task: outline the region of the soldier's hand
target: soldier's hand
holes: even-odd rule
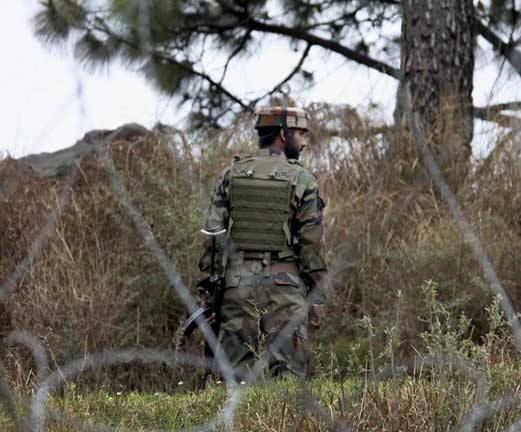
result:
[[[309,321],[312,327],[316,328],[316,329],[320,328],[324,321],[325,317],[325,306],[322,304],[312,304],[309,313]]]
[[[205,292],[200,292],[199,297],[199,306],[202,307],[208,307],[210,303],[210,297],[209,293]]]
[[[212,312],[210,316],[207,318],[206,319],[207,324],[209,325],[213,325],[215,323],[216,319],[216,313],[214,312]]]

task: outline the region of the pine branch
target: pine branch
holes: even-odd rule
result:
[[[164,54],[159,53],[156,49],[149,52],[150,57],[155,60],[162,60],[174,66],[184,70],[189,74],[201,78],[221,93],[227,96],[232,101],[248,111],[253,111],[249,104],[245,104],[241,99],[233,94],[220,83],[216,81],[207,74],[197,70],[190,64],[186,62],[180,62]],[[114,32],[100,20],[97,20],[98,25],[95,29],[117,40],[123,44],[127,45],[133,49],[139,49],[139,45]]]
[[[380,126],[362,127],[355,128],[343,130],[339,129],[328,128],[324,129],[324,134],[329,137],[339,137],[344,139],[365,138],[377,135],[384,135],[393,132],[394,126],[385,124]]]

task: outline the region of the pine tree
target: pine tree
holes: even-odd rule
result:
[[[482,36],[521,76],[521,53],[517,48],[521,40],[517,31],[519,13],[515,1],[493,0],[487,3],[477,2],[476,11],[471,0],[324,0],[108,0],[95,2],[90,0],[41,0],[41,9],[35,17],[35,32],[40,39],[54,46],[68,44],[73,46],[76,59],[85,66],[99,68],[117,61],[143,74],[162,93],[173,97],[182,104],[191,103],[191,123],[195,126],[221,126],[229,120],[228,114],[245,110],[250,111],[276,93],[298,92],[300,87],[313,85],[315,72],[306,63],[310,51],[321,49],[399,80],[405,78],[411,89],[414,109],[424,117],[424,123],[442,166],[456,160],[456,177],[464,175],[473,133],[472,118],[494,120],[503,125],[510,125],[510,118],[501,111],[520,108],[518,103],[482,108],[473,107],[471,94],[476,34]],[[263,93],[252,91],[247,94],[234,94],[228,86],[227,73],[239,62],[245,62],[265,48],[266,36],[276,37],[300,55],[285,77]],[[438,121],[436,115],[443,106],[452,107],[451,123],[458,132],[455,140],[449,145],[440,126],[447,123],[447,116]],[[209,53],[221,60],[220,70],[209,72],[205,69]],[[402,20],[402,35],[394,30]],[[401,69],[397,66],[401,46]]]

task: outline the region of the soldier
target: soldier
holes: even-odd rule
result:
[[[206,230],[228,229],[221,250],[221,264],[225,277],[225,284],[220,311],[219,349],[223,349],[236,373],[237,379],[245,379],[257,359],[259,349],[264,348],[268,366],[273,375],[279,376],[289,372],[298,376],[305,376],[307,359],[306,350],[308,311],[310,324],[317,329],[324,320],[324,295],[321,285],[326,269],[323,247],[322,211],[324,207],[315,177],[297,161],[305,145],[304,136],[308,129],[308,113],[298,108],[267,107],[259,110],[255,127],[259,136],[259,150],[255,155],[243,158],[235,157],[232,165],[223,170],[215,186],[206,224]],[[200,271],[209,271],[210,244],[207,244],[199,263]]]

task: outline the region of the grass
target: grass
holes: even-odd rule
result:
[[[423,341],[422,352],[411,358],[399,357],[400,338],[395,327],[386,329],[385,349],[376,351],[375,327],[368,317],[362,326],[367,335],[368,346],[364,354],[352,344],[351,350],[338,344],[329,346],[329,355],[315,343],[313,348],[316,360],[314,376],[305,382],[292,377],[250,385],[238,385],[240,398],[232,422],[227,429],[222,423],[215,430],[284,432],[289,431],[309,432],[335,430],[342,424],[352,426],[361,431],[433,431],[460,430],[472,416],[468,413],[478,406],[482,408],[508,397],[512,402],[499,409],[492,408],[476,421],[477,431],[495,431],[505,429],[521,416],[521,407],[517,403],[521,397],[521,360],[514,347],[514,342],[496,298],[486,309],[490,329],[478,344],[473,339],[470,320],[463,315],[456,316],[438,299],[438,284],[426,280],[421,289],[427,313],[420,318],[427,326],[420,336]],[[195,390],[192,383],[171,382],[172,392],[110,391],[105,388],[89,389],[70,381],[61,393],[52,395],[48,402],[46,430],[64,432],[79,430],[79,424],[87,423],[108,426],[118,431],[171,430],[194,428],[214,420],[222,413],[230,393],[222,383],[210,378],[204,389]],[[14,432],[15,428],[4,415],[0,422],[3,430]]]
[[[455,371],[436,369],[425,370],[415,376],[396,377],[377,383],[358,378],[341,381],[334,380],[323,377],[314,379],[303,385],[292,378],[250,386],[240,386],[240,398],[230,431],[271,431],[275,432],[298,431],[328,431],[335,424],[351,425],[362,431],[432,431],[451,430],[461,424],[466,415],[476,401],[475,384]],[[104,391],[84,393],[70,385],[62,398],[52,397],[48,405],[51,412],[64,414],[67,421],[47,419],[46,430],[61,432],[78,430],[78,422],[88,422],[101,426],[109,426],[118,431],[174,430],[199,426],[213,420],[222,412],[226,398],[226,388],[215,383],[198,392],[180,390],[177,394],[171,395],[163,393],[109,393]],[[477,430],[488,431],[502,430],[521,415],[521,408],[511,408],[491,414]],[[16,431],[3,414],[0,424],[4,432]],[[512,381],[509,389],[515,397],[519,397],[519,386]],[[226,430],[222,425],[215,430]],[[502,388],[501,393],[506,394],[507,389]],[[498,390],[493,385],[492,393]]]

